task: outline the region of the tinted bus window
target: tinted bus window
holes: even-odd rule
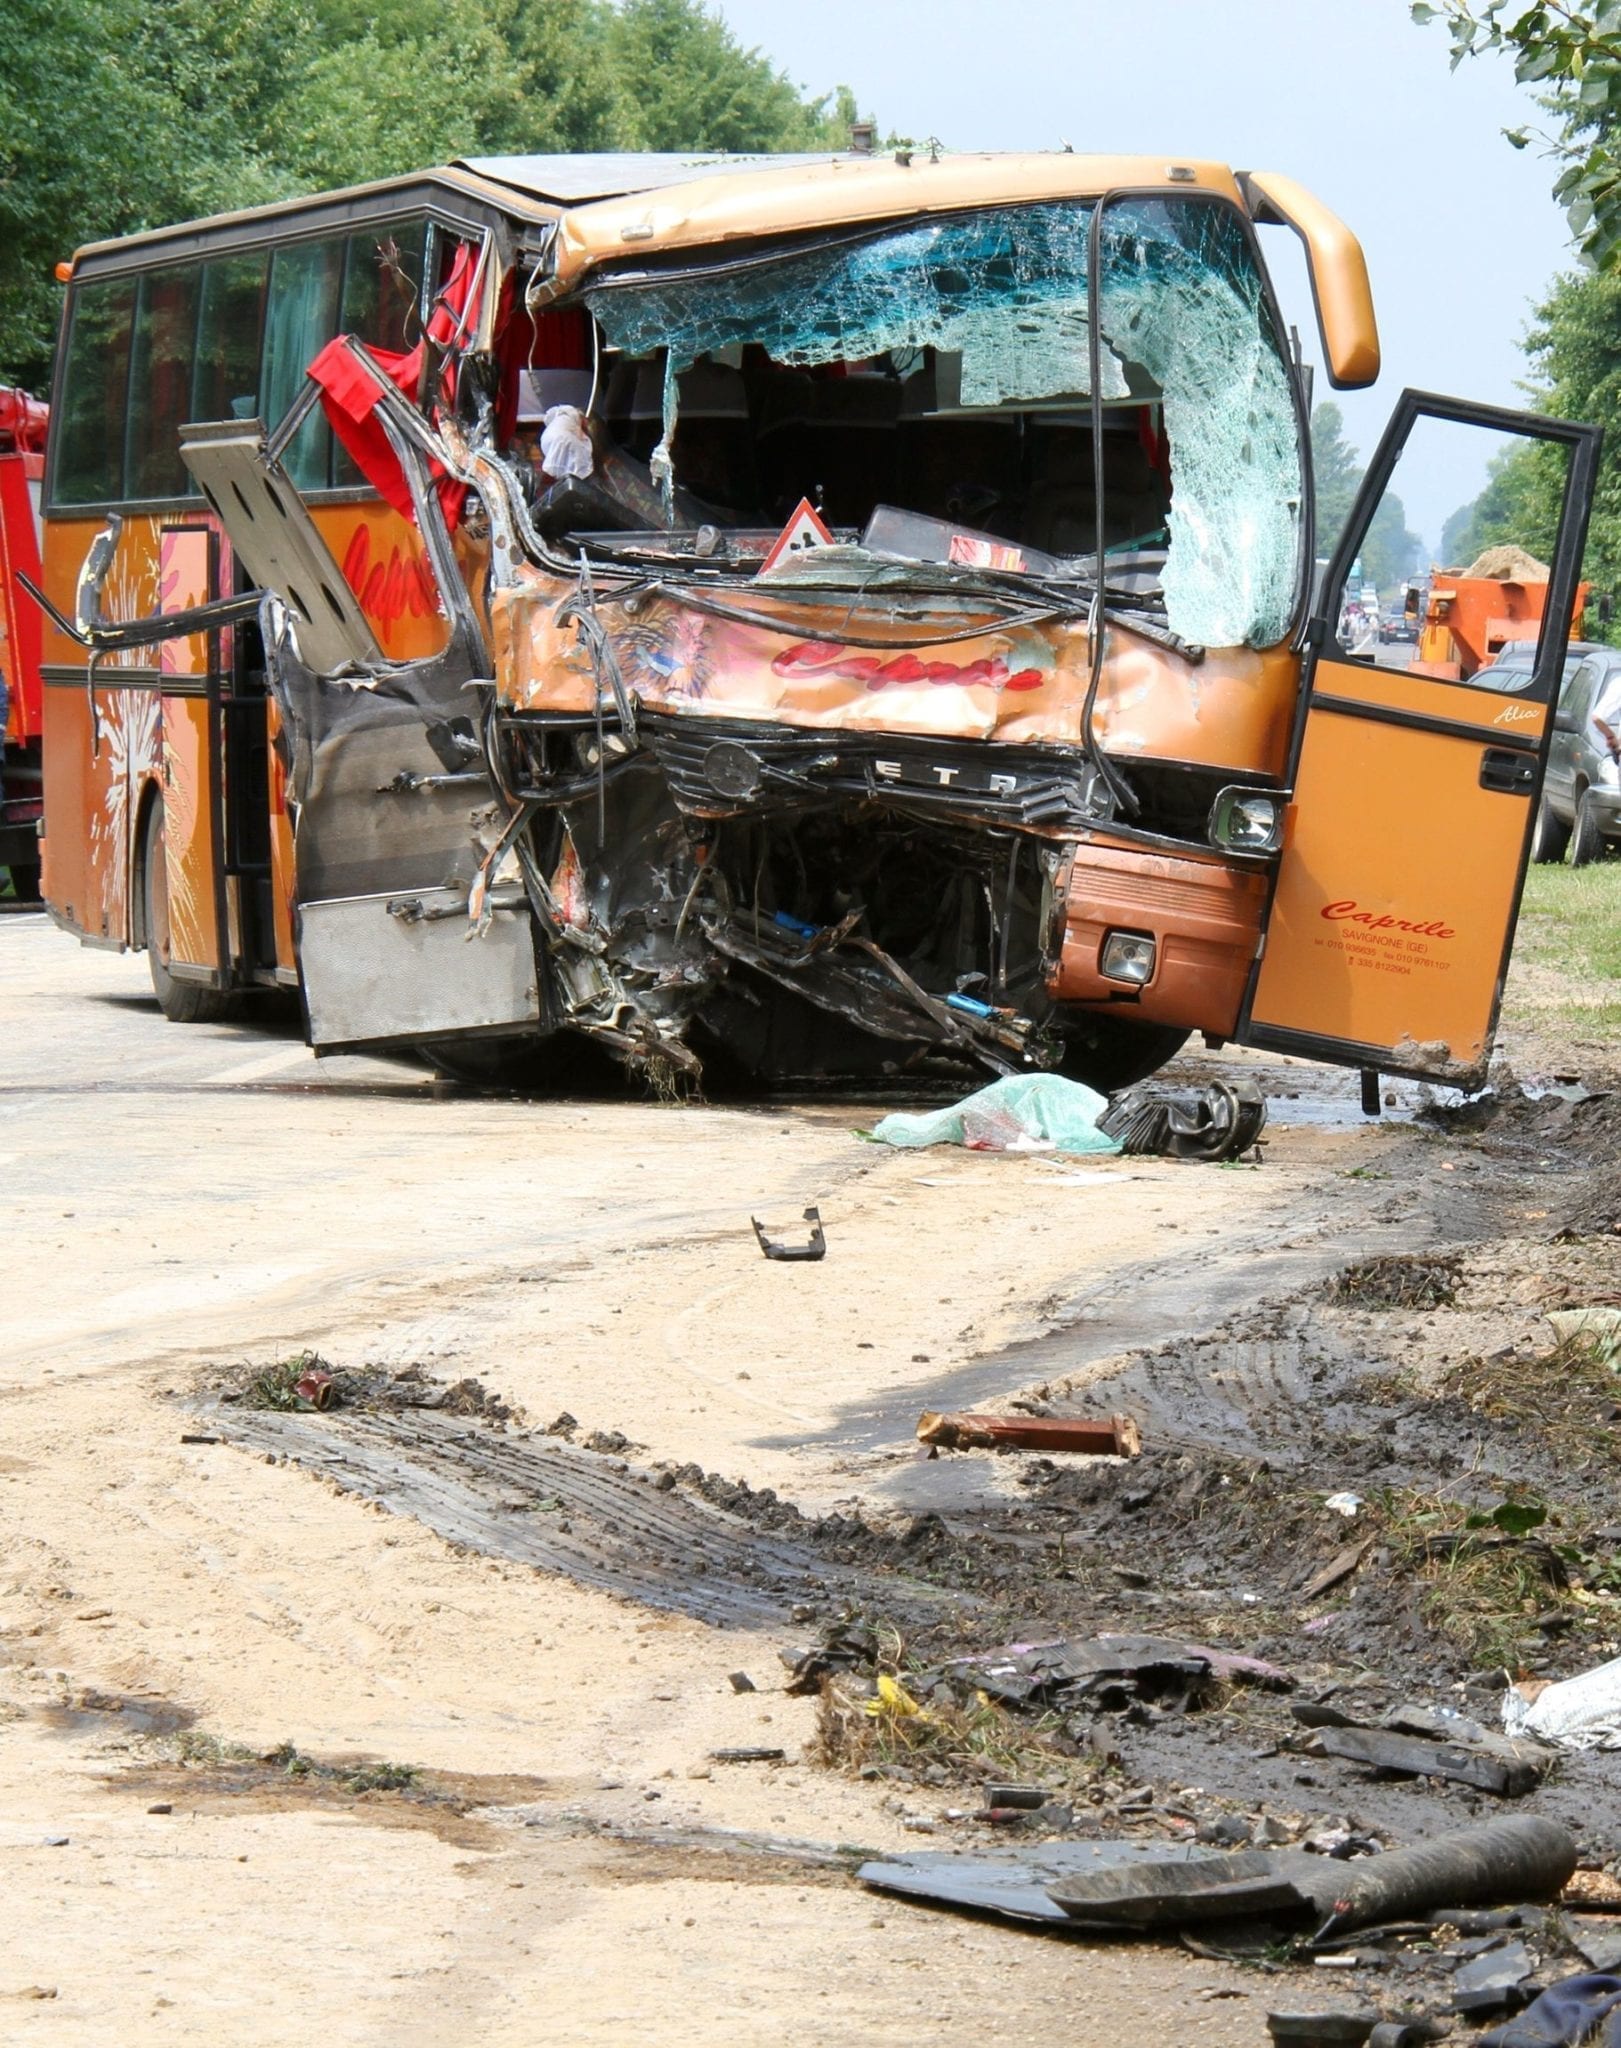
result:
[[[190,480],[179,453],[179,427],[189,413],[195,344],[199,270],[194,264],[144,273],[140,279],[131,351],[124,496],[135,500],[184,496]]]
[[[53,427],[53,501],[67,506],[117,501],[123,494],[123,464],[130,335],[133,322],[136,286],[132,279],[83,283],[74,292],[60,404]]]
[[[351,333],[372,347],[397,354],[407,353],[421,336],[418,313],[426,230],[426,222],[379,224],[349,236],[338,333]],[[346,488],[362,487],[364,478],[341,445],[334,445],[333,483]]]
[[[273,257],[261,387],[262,415],[267,426],[273,429],[302,390],[307,364],[336,332],[345,247],[342,237],[278,249]],[[305,421],[282,460],[290,478],[300,489],[322,489],[328,486],[331,434],[319,409]]]
[[[203,271],[197,349],[190,419],[201,422],[258,417],[261,354],[269,256],[262,253],[221,258],[206,264]]]

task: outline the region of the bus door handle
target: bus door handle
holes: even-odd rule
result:
[[[1499,793],[1529,795],[1534,791],[1537,781],[1537,761],[1535,756],[1516,749],[1488,747],[1482,753],[1479,781],[1483,789]]]

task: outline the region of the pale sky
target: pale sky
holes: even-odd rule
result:
[[[711,0],[742,43],[759,48],[813,94],[847,82],[882,128],[964,149],[1046,149],[1204,157],[1293,175],[1345,218],[1366,249],[1383,341],[1383,375],[1368,392],[1331,393],[1319,372],[1315,390],[1342,405],[1350,437],[1367,457],[1403,385],[1520,406],[1521,339],[1531,306],[1572,258],[1562,212],[1551,199],[1552,168],[1534,149],[1516,153],[1502,138],[1503,127],[1548,125],[1504,59],[1473,59],[1451,73],[1445,31],[1412,26],[1405,0],[1009,0]],[[1298,324],[1310,359],[1321,360],[1303,263],[1287,230],[1265,230],[1262,239],[1287,318]],[[1399,477],[1411,524],[1433,548],[1446,515],[1480,486],[1478,474]]]

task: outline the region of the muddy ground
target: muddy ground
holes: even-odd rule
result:
[[[1606,1368],[1555,1342],[1545,1311],[1621,1290],[1620,1098],[1611,1056],[1528,1007],[1514,1015],[1496,1113],[1459,1119],[1402,1088],[1378,1124],[1357,1115],[1353,1078],[1251,1061],[1274,1106],[1260,1166],[897,1154],[858,1142],[871,1101],[658,1106],[611,1087],[565,1100],[487,1099],[382,1062],[313,1062],[284,1026],[166,1027],[145,998],[142,963],[77,952],[33,915],[0,919],[0,1163],[23,1198],[8,1229],[0,1475],[0,1836],[10,1931],[0,1958],[0,2033],[22,2040],[287,2042],[317,2026],[341,2041],[632,2041],[1012,2039],[1052,2025],[1100,2043],[1156,2027],[1251,2043],[1280,2005],[1443,2006],[1453,1961],[1429,1941],[1372,1949],[1352,1968],[1067,1939],[913,1907],[856,1883],[857,1851],[992,1850],[1087,1836],[1402,1844],[1505,1808],[1492,1794],[1319,1756],[1298,1702],[1369,1718],[1408,1701],[1496,1720],[1506,1673],[1563,1677],[1621,1651],[1621,1421]],[[1107,1631],[1166,1637],[1267,1659],[1294,1687],[1141,1685],[1060,1712],[983,1706],[944,1667],[995,1645]],[[919,1451],[918,1413],[958,1407],[1134,1416],[1145,1444],[1134,1461]],[[1565,1761],[1524,1801],[1574,1830],[1593,1884],[1621,1858],[1612,1758]],[[815,1200],[829,1232],[821,1265],[762,1261],[748,1217],[788,1225]],[[269,1368],[310,1351],[335,1375],[336,1407],[294,1408]],[[1013,1777],[1052,1794],[1033,1819],[982,1821],[986,1785]],[[831,1632],[847,1652],[824,1684],[790,1692],[789,1662]],[[1537,1936],[1540,1968],[1577,1967],[1558,1923]],[[1522,1535],[1488,1520],[1506,1501],[1532,1511]]]

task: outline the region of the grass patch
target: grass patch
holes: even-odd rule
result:
[[[1102,1764],[1078,1760],[1058,1714],[1019,1720],[981,1694],[972,1704],[917,1702],[901,1680],[889,1679],[875,1699],[860,1685],[833,1677],[821,1691],[812,1756],[825,1767],[856,1775],[871,1766],[898,1767],[911,1777],[939,1768],[949,1781],[986,1783],[998,1780],[1039,1783],[1055,1791],[1095,1777]]]
[[[1397,1569],[1409,1572],[1422,1584],[1421,1609],[1425,1621],[1476,1665],[1517,1669],[1531,1649],[1542,1645],[1528,1641],[1534,1618],[1563,1603],[1569,1589],[1568,1550],[1539,1535],[1518,1538],[1458,1502],[1416,1492],[1384,1495],[1377,1504]]]
[[[1510,1000],[1531,1015],[1550,1016],[1607,1047],[1621,1048],[1621,861],[1606,860],[1578,870],[1561,866],[1534,866],[1528,871],[1516,944],[1528,963],[1553,975],[1562,985],[1550,999],[1527,1002],[1510,978]]]
[[[420,1768],[383,1761],[353,1765],[326,1765],[300,1751],[291,1741],[285,1741],[265,1752],[194,1731],[187,1731],[176,1740],[175,1755],[181,1764],[220,1769],[252,1766],[291,1778],[318,1782],[353,1795],[379,1791],[398,1792],[414,1789],[420,1777]]]
[[[1607,1359],[1605,1344],[1590,1335],[1567,1336],[1541,1356],[1485,1359],[1473,1357],[1450,1366],[1436,1384],[1435,1392],[1462,1400],[1473,1412],[1495,1422],[1534,1432],[1544,1448],[1553,1452],[1562,1466],[1577,1470],[1621,1463],[1621,1433],[1605,1419],[1608,1409],[1621,1399],[1621,1376]]]
[[[1371,1308],[1423,1309],[1452,1306],[1461,1277],[1462,1263],[1460,1255],[1436,1255],[1421,1257],[1391,1254],[1371,1257],[1352,1263],[1327,1283],[1327,1298],[1338,1305]]]
[[[823,1767],[855,1775],[876,1767],[887,1775],[945,1783],[985,1784],[999,1781],[1040,1784],[1054,1794],[1078,1795],[1110,1767],[1099,1755],[1081,1754],[1060,1713],[1014,1714],[979,1691],[966,1701],[953,1698],[918,1665],[893,1625],[874,1629],[875,1671],[835,1671],[824,1679],[819,1697],[817,1723],[808,1755]]]
[[[305,1350],[253,1372],[246,1382],[241,1397],[243,1404],[252,1408],[282,1412],[312,1412],[318,1407],[337,1405],[337,1390],[335,1384],[326,1400],[314,1400],[299,1391],[300,1383],[307,1382],[311,1374],[332,1375],[332,1368],[313,1350]]]

